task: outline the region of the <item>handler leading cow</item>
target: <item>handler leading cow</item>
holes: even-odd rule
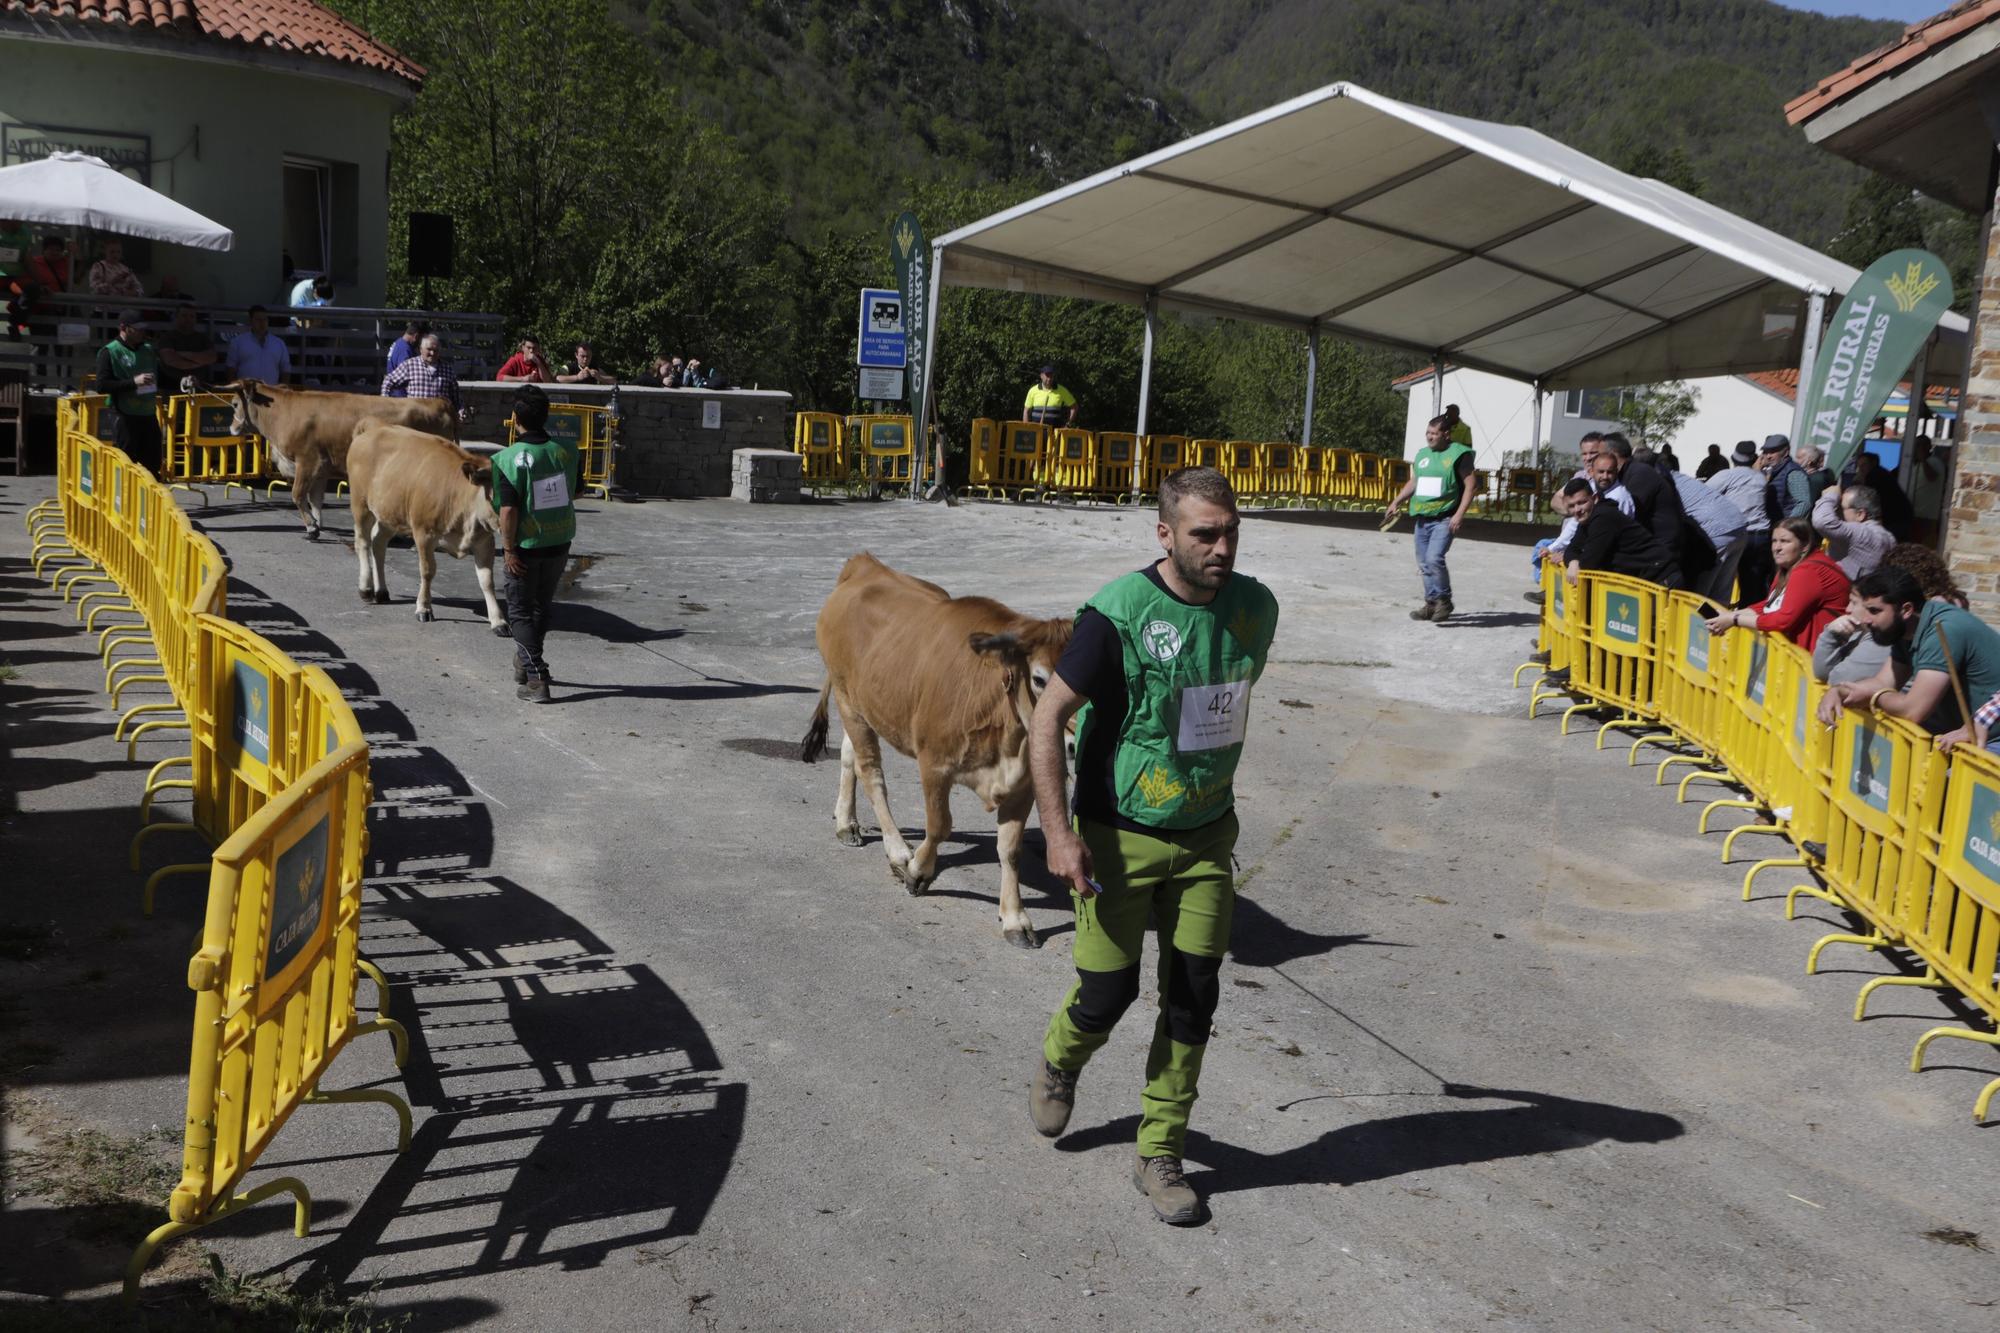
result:
[[[1028,762],[1028,721],[1070,633],[1070,620],[1027,618],[988,598],[953,598],[942,588],[891,569],[866,552],[849,558],[816,623],[816,639],[828,673],[800,756],[810,762],[826,748],[829,696],[837,704],[844,732],[834,836],[851,846],[862,843],[854,807],[855,783],[864,782],[880,827],[892,872],[915,895],[935,880],[939,844],[951,832],[950,795],[953,784],[967,785],[998,817],[997,845],[1002,873],[999,918],[1005,940],[1032,949],[1038,941],[1021,903],[1016,860],[1033,793]],[[881,764],[882,740],[918,761],[925,797],[925,836],[913,852],[891,816]]]

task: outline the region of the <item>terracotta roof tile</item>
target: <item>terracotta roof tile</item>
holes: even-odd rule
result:
[[[1740,377],[1788,401],[1795,401],[1798,394],[1799,372],[1796,368],[1772,372],[1755,372],[1746,374]]]
[[[1814,88],[1785,104],[1788,123],[1798,124],[1894,72],[2000,16],[2000,0],[1963,0],[1951,8],[1907,28],[1899,40],[1862,56],[1843,69],[1820,80]]]
[[[155,30],[167,35],[276,50],[387,73],[415,84],[421,83],[425,70],[314,0],[0,0],[0,12],[59,22]]]

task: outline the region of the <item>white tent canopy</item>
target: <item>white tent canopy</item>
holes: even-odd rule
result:
[[[233,246],[233,232],[114,169],[97,157],[66,151],[40,160],[0,169],[0,218],[111,233],[224,252]]]
[[[1434,112],[1342,83],[1320,89],[1055,191],[937,238],[933,270],[942,284],[1111,301],[1236,318],[1372,341],[1554,388],[1633,384],[1800,366],[1804,323],[1859,277],[1857,270],[1661,182],[1629,176],[1535,131]],[[1940,336],[1963,346],[1965,320],[1947,315]],[[1932,383],[1960,362],[1933,356]]]

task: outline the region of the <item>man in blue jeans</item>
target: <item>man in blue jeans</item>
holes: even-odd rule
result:
[[[1424,606],[1409,612],[1413,620],[1441,622],[1452,614],[1451,586],[1445,557],[1473,497],[1474,450],[1468,445],[1451,439],[1452,422],[1449,414],[1433,417],[1427,425],[1426,444],[1411,461],[1411,476],[1388,507],[1392,518],[1406,506],[1415,521],[1415,551],[1423,582]]]

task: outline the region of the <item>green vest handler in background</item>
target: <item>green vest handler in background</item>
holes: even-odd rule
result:
[[[1030,760],[1050,871],[1071,886],[1076,902],[1075,984],[1049,1023],[1030,1087],[1030,1112],[1037,1132],[1055,1138],[1068,1126],[1078,1076],[1140,991],[1141,951],[1149,920],[1157,926],[1160,1009],[1146,1065],[1134,1182],[1163,1222],[1189,1226],[1201,1220],[1201,1205],[1181,1170],[1185,1136],[1219,993],[1219,970],[1230,940],[1234,895],[1231,855],[1238,831],[1231,784],[1247,731],[1251,691],[1265,665],[1278,618],[1277,600],[1260,582],[1233,571],[1240,528],[1235,498],[1224,476],[1212,468],[1188,468],[1169,475],[1160,487],[1157,535],[1166,557],[1099,590],[1078,613],[1073,636],[1033,714]],[[1063,729],[1074,714],[1078,719],[1075,825],[1065,798]]]
[[[516,440],[492,459],[492,501],[499,514],[507,575],[506,600],[509,629],[516,646],[514,672],[519,699],[542,704],[549,701],[550,670],[543,653],[550,611],[576,531],[574,499],[581,487],[580,451],[550,437],[545,429],[550,403],[541,388],[528,383],[515,392],[513,406]]]
[[[163,464],[162,436],[157,413],[159,395],[157,355],[135,309],[119,313],[117,336],[100,350],[96,358],[94,388],[108,395],[113,413],[114,443],[136,463],[158,476]]]
[[[1446,555],[1474,495],[1473,478],[1475,458],[1472,446],[1451,439],[1452,421],[1449,413],[1433,417],[1427,425],[1426,444],[1411,461],[1411,475],[1387,509],[1391,519],[1406,505],[1415,520],[1415,557],[1423,580],[1424,604],[1409,613],[1413,620],[1441,622],[1454,612]]]

